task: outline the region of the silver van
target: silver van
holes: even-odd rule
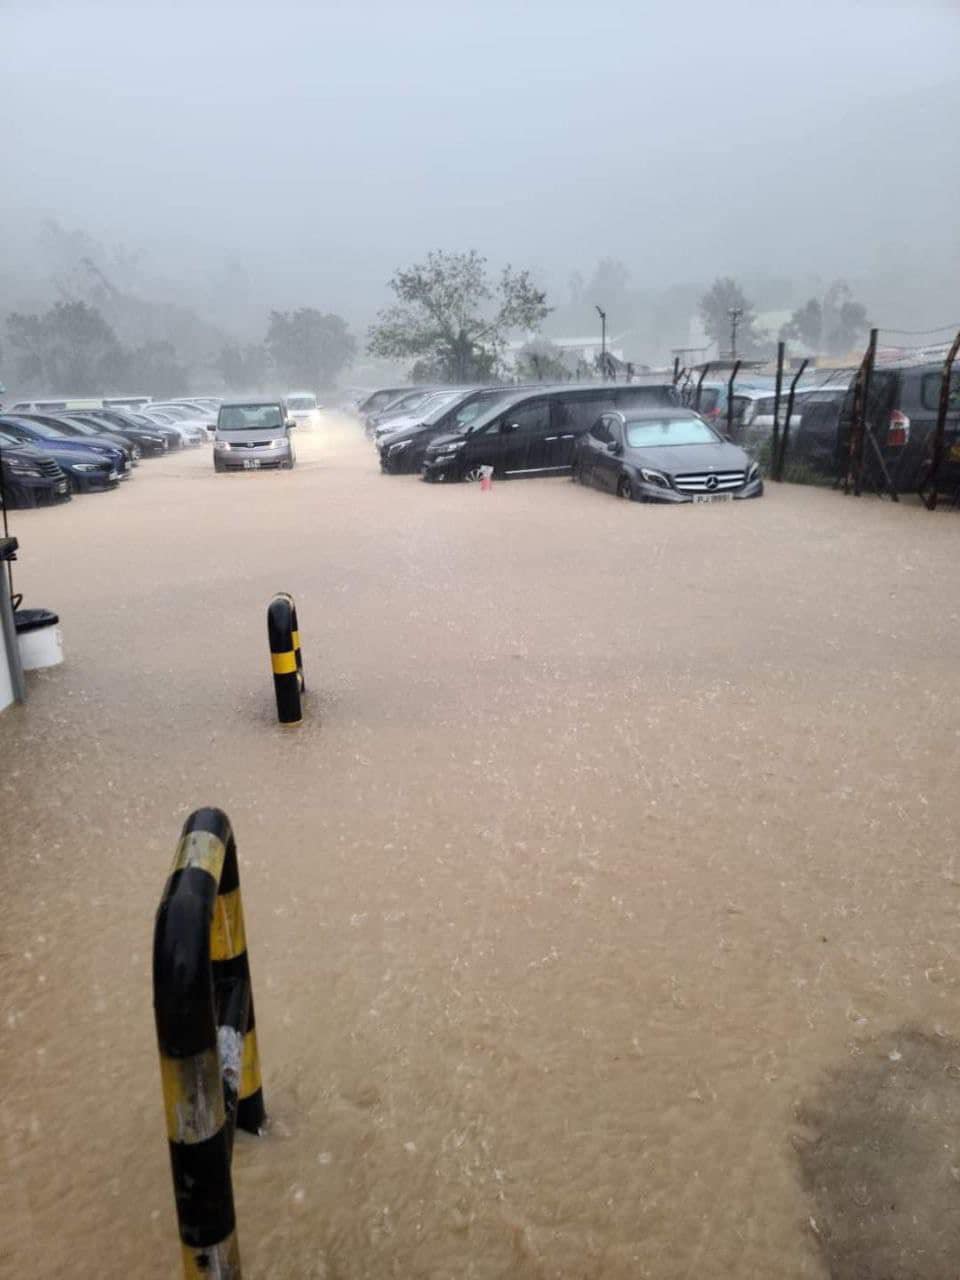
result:
[[[230,470],[291,469],[296,461],[290,434],[290,422],[284,400],[276,400],[227,402],[220,405],[214,436],[214,465],[217,472]]]

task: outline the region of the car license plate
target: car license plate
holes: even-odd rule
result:
[[[732,495],[728,494],[718,494],[713,493],[709,494],[697,494],[693,495],[693,503],[706,503],[727,502],[732,500]]]
[[[260,459],[246,459],[242,461],[244,469],[259,469],[261,465]]]

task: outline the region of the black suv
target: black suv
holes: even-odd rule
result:
[[[899,366],[877,365],[872,374],[866,416],[896,490],[904,492],[915,491],[924,485],[930,470],[944,364],[940,361]],[[960,487],[960,371],[955,369],[951,381],[949,408],[945,426],[944,454],[936,485],[942,491],[952,491]],[[846,469],[855,389],[852,382],[841,411],[837,441],[837,473],[842,475]],[[882,479],[874,451],[867,440],[864,449],[864,475],[869,483],[878,487]]]
[[[646,383],[563,385],[529,388],[510,397],[506,404],[498,401],[463,432],[435,438],[426,448],[422,474],[425,480],[477,480],[487,466],[499,477],[561,474],[570,472],[577,438],[589,429],[603,413],[616,409],[678,406],[678,397],[671,381],[651,381]]]
[[[517,387],[482,387],[467,391],[451,403],[445,403],[432,412],[428,412],[420,421],[384,436],[378,443],[381,469],[388,474],[418,473],[423,466],[427,448],[432,440],[446,434],[460,434],[496,403],[516,396]]]

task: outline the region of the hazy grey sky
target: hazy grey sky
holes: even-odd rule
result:
[[[959,108],[960,19],[954,4],[804,0],[803,4],[629,3],[360,3],[166,3],[0,2],[0,41],[7,126],[2,154],[7,209],[14,221],[43,213],[146,252],[151,265],[170,274],[241,258],[272,303],[315,302],[354,311],[356,298],[375,297],[391,270],[434,248],[478,248],[494,260],[534,266],[552,284],[610,254],[625,259],[638,279],[657,285],[733,272],[793,273],[814,268],[855,276],[893,265],[904,270],[957,247],[958,179],[954,130]]]

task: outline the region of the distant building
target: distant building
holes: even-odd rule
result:
[[[571,373],[575,373],[582,364],[593,370],[602,351],[600,335],[592,335],[588,337],[554,337],[538,334],[511,341],[505,344],[503,351],[503,361],[508,370],[514,370],[520,351],[531,342],[540,341],[547,343],[558,350]],[[619,362],[624,362],[623,348],[615,336],[607,339],[606,351]]]

